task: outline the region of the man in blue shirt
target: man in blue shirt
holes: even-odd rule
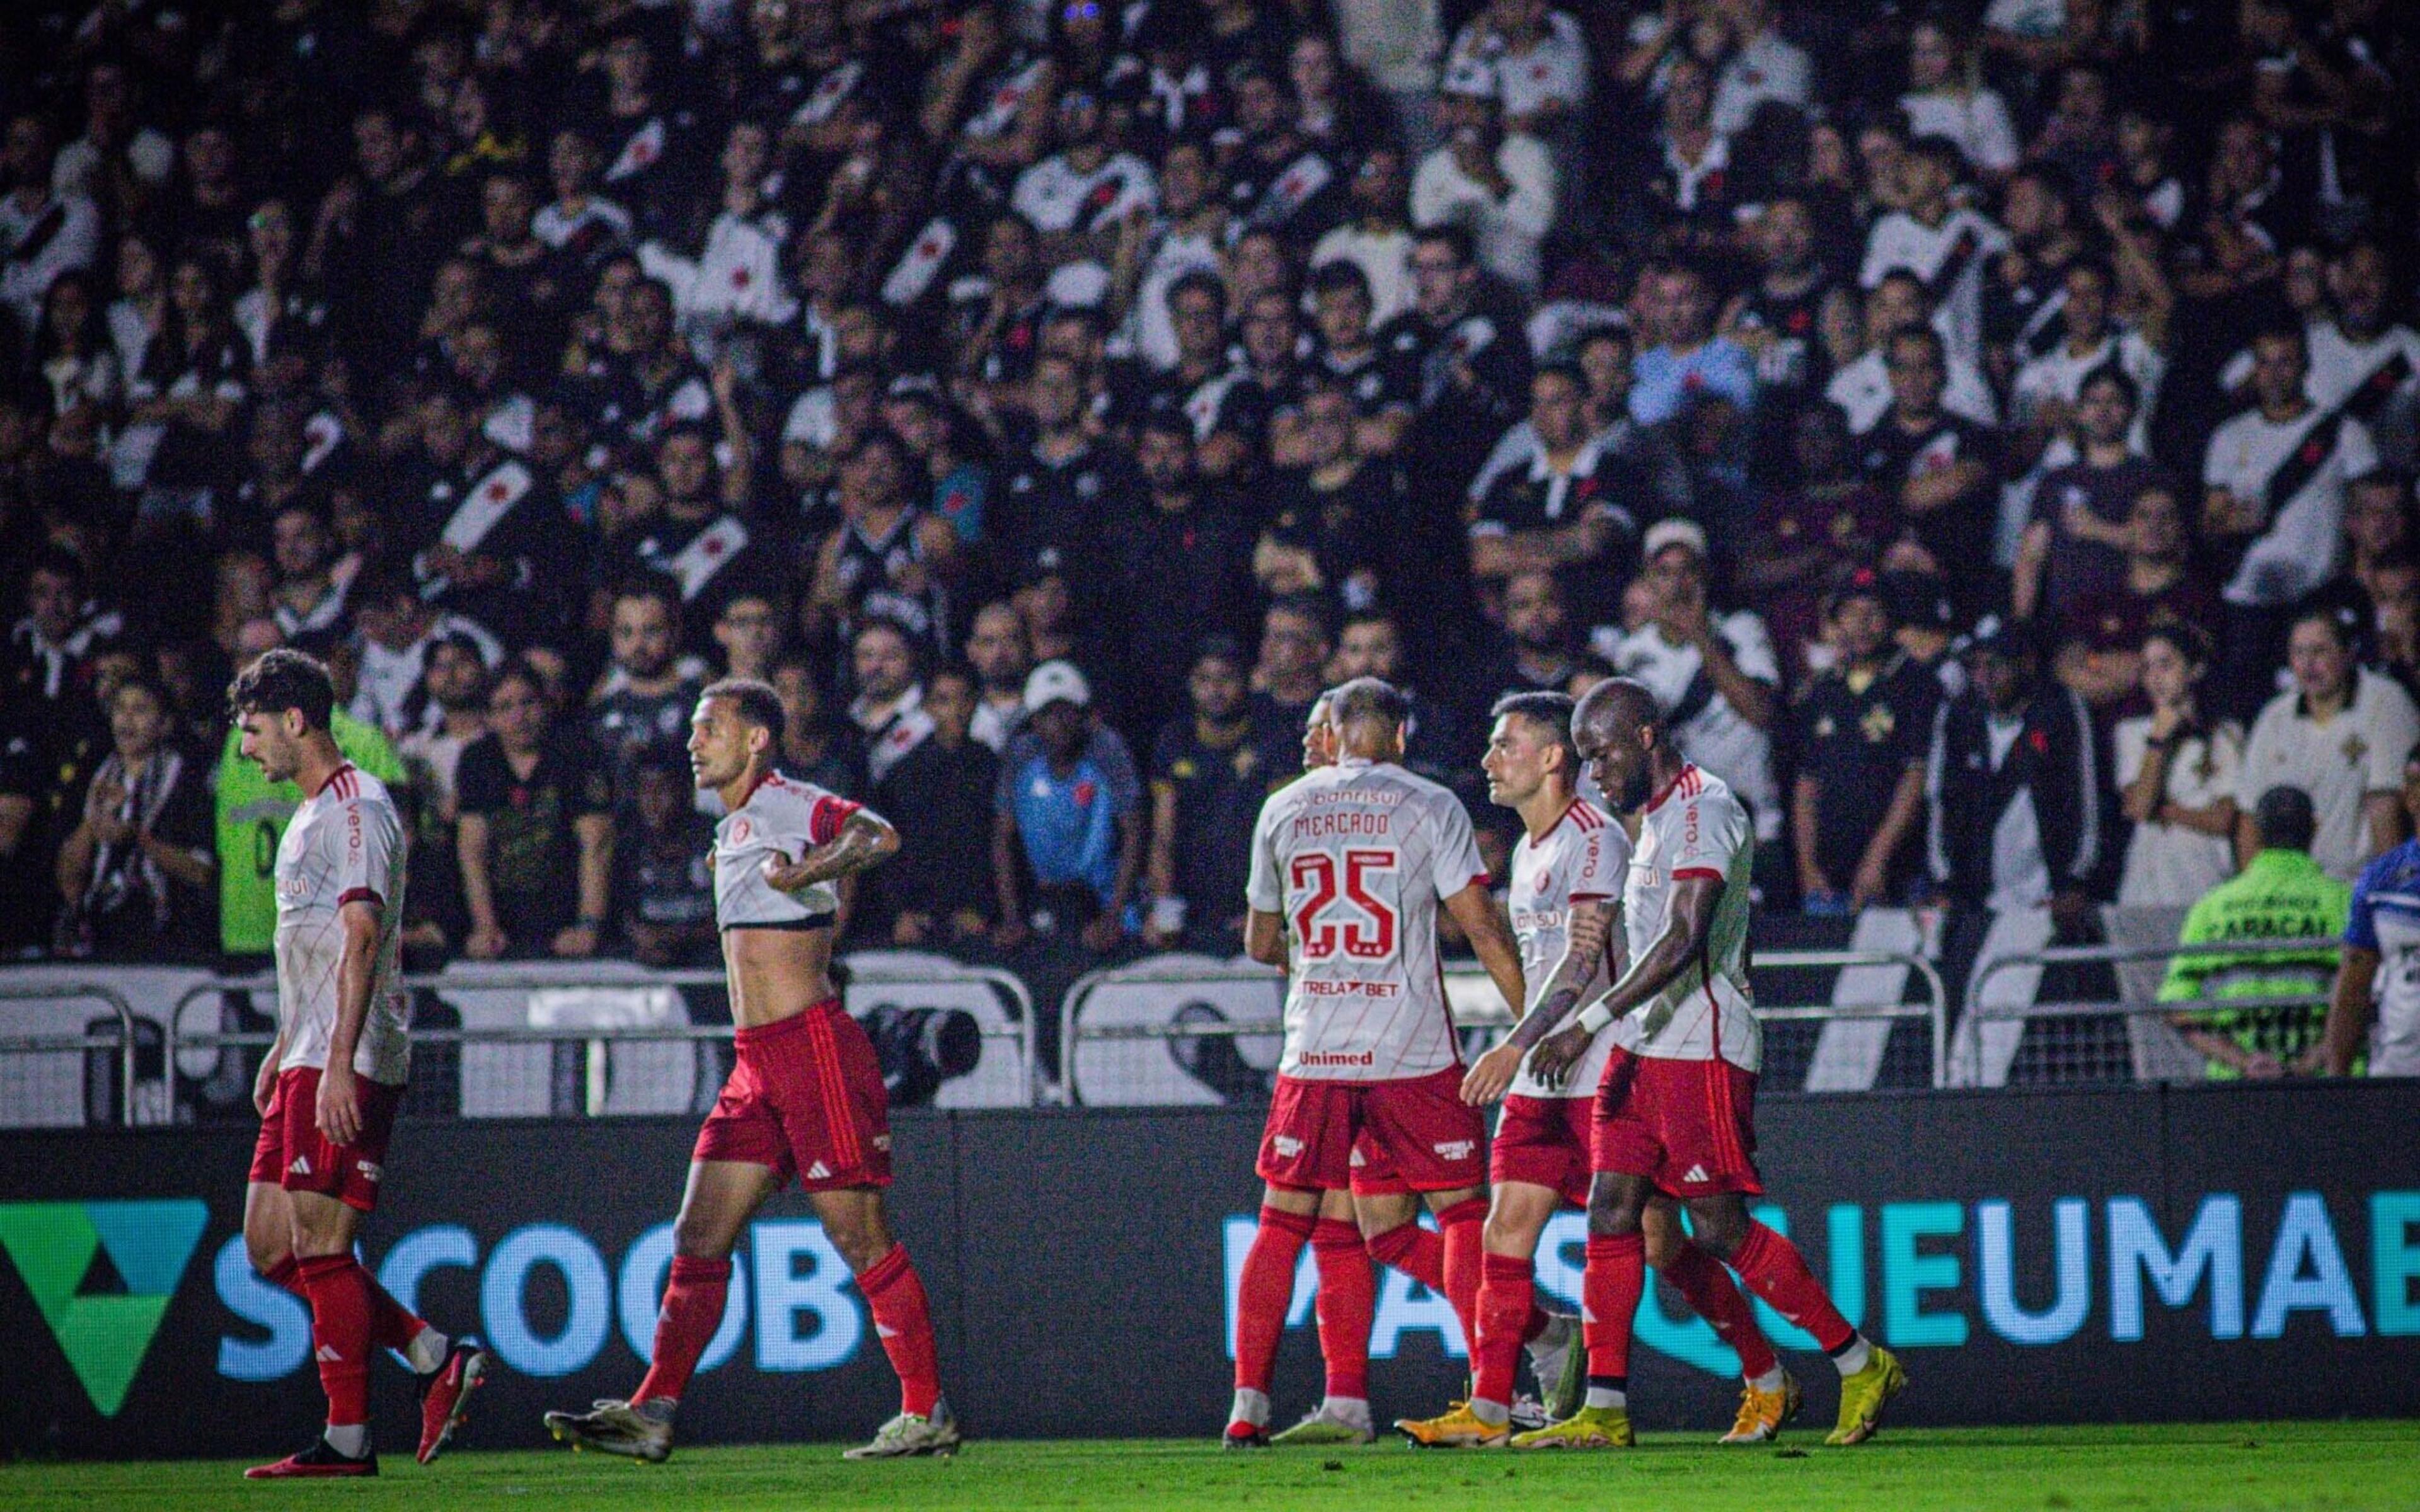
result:
[[[1654,316],[1654,328],[1642,333],[1642,339],[1653,342],[1639,352],[1633,364],[1634,383],[1627,399],[1632,418],[1641,424],[1660,424],[1681,417],[1702,403],[1718,400],[1742,415],[1753,407],[1755,396],[1754,361],[1743,347],[1713,332],[1714,302],[1705,272],[1686,263],[1671,263],[1644,271],[1646,304]]]
[[[1080,924],[1082,944],[1096,954],[1114,950],[1136,927],[1130,909],[1143,854],[1142,790],[1130,754],[1119,735],[1092,718],[1090,685],[1071,663],[1053,659],[1032,670],[1024,693],[1025,722],[1004,753],[996,801],[992,860],[1001,919],[994,940],[1002,950],[1016,949],[1037,929],[1052,931]]]

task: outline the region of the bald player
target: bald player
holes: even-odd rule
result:
[[[1907,1381],[1899,1362],[1847,1323],[1788,1239],[1749,1216],[1745,1199],[1764,1192],[1754,1160],[1753,1101],[1761,1043],[1745,969],[1754,836],[1745,809],[1720,779],[1684,761],[1670,743],[1658,702],[1643,684],[1619,677],[1592,687],[1574,711],[1573,742],[1613,808],[1636,816],[1637,828],[1621,901],[1629,964],[1608,992],[1565,1026],[1580,993],[1559,989],[1525,1016],[1511,1038],[1533,1075],[1549,1087],[1561,1083],[1609,1023],[1637,1015],[1637,1044],[1609,1054],[1596,1097],[1584,1297],[1589,1375],[1586,1404],[1568,1420],[1511,1439],[1514,1448],[1625,1447],[1635,1442],[1626,1408],[1628,1351],[1646,1272],[1641,1216],[1657,1191],[1675,1196],[1689,1214],[1694,1242],[1731,1269],[1747,1289],[1818,1339],[1843,1378],[1834,1444],[1861,1443],[1877,1430],[1884,1406]]]

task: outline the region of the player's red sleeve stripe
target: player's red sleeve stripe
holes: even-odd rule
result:
[[[365,902],[380,908],[384,906],[383,899],[377,890],[367,887],[356,887],[346,890],[338,899],[338,907],[342,907],[359,902]]]
[[[1575,903],[1604,901],[1608,901],[1612,895],[1608,893],[1599,892],[1576,892],[1570,895],[1569,901]]]
[[[1724,872],[1716,869],[1704,867],[1678,868],[1671,873],[1674,881],[1685,879],[1701,878],[1717,881],[1725,880]]]
[[[811,843],[817,845],[826,844],[835,838],[849,816],[861,810],[862,806],[855,802],[828,795],[819,798],[811,815],[809,836]]]
[[[1468,885],[1474,887],[1486,887],[1491,885],[1492,879],[1489,873],[1483,871],[1475,874]]]

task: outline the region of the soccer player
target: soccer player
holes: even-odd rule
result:
[[[1720,779],[1683,761],[1669,742],[1658,701],[1643,684],[1617,677],[1593,687],[1574,711],[1574,743],[1613,807],[1637,814],[1638,825],[1621,900],[1629,964],[1606,996],[1561,1027],[1580,991],[1561,983],[1521,1021],[1509,1041],[1528,1056],[1529,1072],[1549,1087],[1562,1083],[1607,1023],[1639,1012],[1637,1049],[1611,1052],[1596,1099],[1584,1318],[1590,1361],[1586,1405],[1569,1420],[1512,1439],[1513,1448],[1613,1447],[1635,1442],[1625,1405],[1630,1335],[1644,1285],[1643,1211],[1657,1189],[1677,1197],[1689,1212],[1693,1241],[1734,1271],[1747,1288],[1817,1338],[1843,1378],[1838,1423],[1826,1443],[1854,1445],[1874,1434],[1885,1401],[1906,1385],[1899,1361],[1847,1323],[1788,1239],[1749,1216],[1745,1198],[1763,1191],[1754,1162],[1753,1099],[1761,1043],[1745,969],[1753,836],[1745,810]]]
[[[1395,1172],[1435,1213],[1441,1232],[1443,1289],[1470,1338],[1479,1269],[1483,1127],[1476,1110],[1459,1101],[1460,1052],[1440,981],[1435,910],[1442,898],[1509,1003],[1523,996],[1518,951],[1488,895],[1468,817],[1450,792],[1400,767],[1407,706],[1399,691],[1372,677],[1346,682],[1328,695],[1337,760],[1269,797],[1256,825],[1249,893],[1248,953],[1288,969],[1285,1049],[1256,1167],[1267,1185],[1258,1231],[1242,1271],[1235,1345],[1237,1389],[1224,1442],[1230,1448],[1265,1447],[1270,1374],[1300,1250],[1315,1230],[1324,1193],[1350,1190],[1357,1144]]]
[[[368,1476],[379,1473],[367,1423],[366,1377],[374,1346],[398,1350],[420,1378],[423,1423],[417,1458],[426,1465],[447,1445],[487,1368],[487,1353],[469,1340],[450,1339],[397,1304],[353,1257],[359,1221],[375,1207],[410,1062],[409,998],[397,986],[406,869],[402,822],[384,784],[345,760],[333,734],[334,684],[326,667],[297,650],[267,652],[235,680],[228,693],[240,752],[270,783],[295,781],[306,795],[282,836],[273,860],[277,916],[273,940],[281,1025],[254,1088],[263,1123],[250,1169],[243,1229],[250,1263],[270,1281],[303,1298],[312,1312],[314,1352],[329,1408],[322,1438],[287,1458],[246,1471],[247,1479]]]
[[[1562,1202],[1587,1206],[1590,1170],[1590,1095],[1615,1048],[1636,1049],[1637,1023],[1627,1018],[1596,1036],[1575,1071],[1555,1087],[1520,1069],[1525,1052],[1508,1042],[1481,1057],[1465,1082],[1464,1098],[1477,1105],[1505,1098],[1491,1149],[1492,1204],[1486,1227],[1470,1399],[1436,1418],[1396,1425],[1416,1443],[1435,1447],[1501,1447],[1510,1438],[1512,1379],[1525,1320],[1534,1307],[1533,1260],[1542,1231]],[[1633,847],[1621,828],[1577,793],[1581,766],[1569,732],[1574,701],[1563,694],[1531,691],[1499,700],[1483,765],[1492,802],[1516,810],[1525,826],[1512,861],[1509,906],[1532,1000],[1542,1002],[1575,983],[1583,1000],[1602,992],[1623,954],[1615,929]],[[1658,1194],[1641,1215],[1650,1259],[1741,1356],[1746,1381],[1740,1415],[1723,1443],[1768,1443],[1796,1405],[1796,1386],[1782,1370],[1747,1304],[1720,1265],[1683,1235],[1672,1203]],[[1559,1419],[1575,1415],[1583,1385],[1575,1369],[1547,1402]]]
[[[675,1228],[670,1280],[659,1310],[649,1369],[630,1400],[599,1400],[589,1412],[547,1412],[544,1422],[557,1441],[659,1463],[671,1454],[674,1417],[697,1362],[723,1318],[734,1245],[756,1211],[795,1175],[865,1298],[902,1387],[902,1411],[845,1458],[879,1458],[954,1452],[961,1438],[940,1393],[934,1336],[922,1281],[888,1226],[882,1191],[892,1180],[886,1090],[876,1052],[861,1026],[845,1013],[829,975],[839,880],[876,865],[898,849],[897,832],[875,812],[774,770],[785,731],[781,702],[768,684],[734,678],[708,686],[698,698],[689,745],[696,788],[716,793],[727,812],[716,826],[712,864],[737,1044],[737,1063],[698,1137]]]

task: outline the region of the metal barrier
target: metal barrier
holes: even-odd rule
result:
[[[727,1042],[733,1031],[730,1024],[684,1024],[537,1026],[414,1027],[414,1044],[585,1044],[583,1113],[600,1115],[608,1057],[614,1045],[675,1041]],[[506,966],[406,975],[397,983],[404,991],[447,993],[513,991],[619,991],[725,986],[728,978],[720,969],[653,970],[618,975],[548,974]],[[1001,993],[1017,1014],[1010,1026],[977,1026],[983,1040],[1014,1040],[1022,1087],[1034,1085],[1035,1056],[1032,995],[1021,980],[1000,968],[963,967],[951,978],[852,966],[848,970],[850,984],[911,986],[946,980],[981,982]],[[273,1000],[278,982],[273,973],[250,977],[218,979],[194,986],[177,1000],[166,1026],[166,1063],[175,1067],[178,1051],[265,1046],[275,1038],[267,1030],[179,1034],[179,1024],[187,1005],[211,995],[266,994]],[[12,1047],[0,1041],[0,1053]]]
[[[1282,1032],[1282,1018],[1206,1024],[1150,1023],[1085,1026],[1080,1019],[1088,1000],[1100,987],[1117,985],[1258,984],[1282,990],[1283,974],[1273,967],[1233,962],[1195,968],[1140,965],[1097,969],[1077,980],[1063,1003],[1060,1034],[1060,1084],[1066,1096],[1075,1099],[1077,1050],[1080,1042],[1277,1036]],[[1924,1020],[1930,1031],[1932,1086],[1947,1085],[1947,994],[1937,966],[1920,954],[1890,950],[1809,949],[1756,952],[1751,966],[1772,970],[1901,966],[1915,973],[1924,985],[1925,1001],[1870,1004],[1757,1006],[1758,1017],[1764,1022]],[[1458,1028],[1509,1027],[1515,1019],[1489,994],[1489,1007],[1474,1011],[1457,1006],[1453,1021]],[[1448,982],[1488,982],[1485,972],[1472,962],[1447,965]]]
[[[2120,965],[2171,961],[2185,956],[2200,958],[2256,957],[2290,953],[2335,955],[2342,950],[2340,937],[2325,936],[2285,939],[2247,939],[2141,947],[2094,946],[2054,947],[1998,955],[1978,963],[1967,980],[1957,1033],[1962,1050],[1970,1037],[1979,1045],[1988,1027],[2006,1026],[2021,1036],[2026,1024],[2107,1018],[2129,1022],[2149,1018],[2164,1023],[2172,1015],[2315,1007],[2325,1011],[2327,994],[2272,996],[2197,997],[2165,1002],[2126,998],[1988,1002],[1986,989],[1994,979],[2012,971],[2061,965]],[[2132,1081],[2139,1079],[2132,1060],[2112,1074],[2097,1075],[2093,1072],[2111,1068],[2086,1066],[2072,1079],[2053,1074],[2055,1083]],[[2311,963],[2279,963],[2276,969],[2319,969]],[[2014,1045],[2002,1046],[2012,1057]]]
[[[118,1122],[131,1126],[135,1122],[138,1033],[132,1005],[123,994],[102,982],[74,980],[52,983],[22,984],[0,982],[0,1001],[98,1001],[111,1008],[118,1023],[115,1042],[107,1036],[87,1033],[71,1036],[18,1036],[0,1038],[0,1056],[22,1054],[75,1053],[116,1046],[119,1052]]]

